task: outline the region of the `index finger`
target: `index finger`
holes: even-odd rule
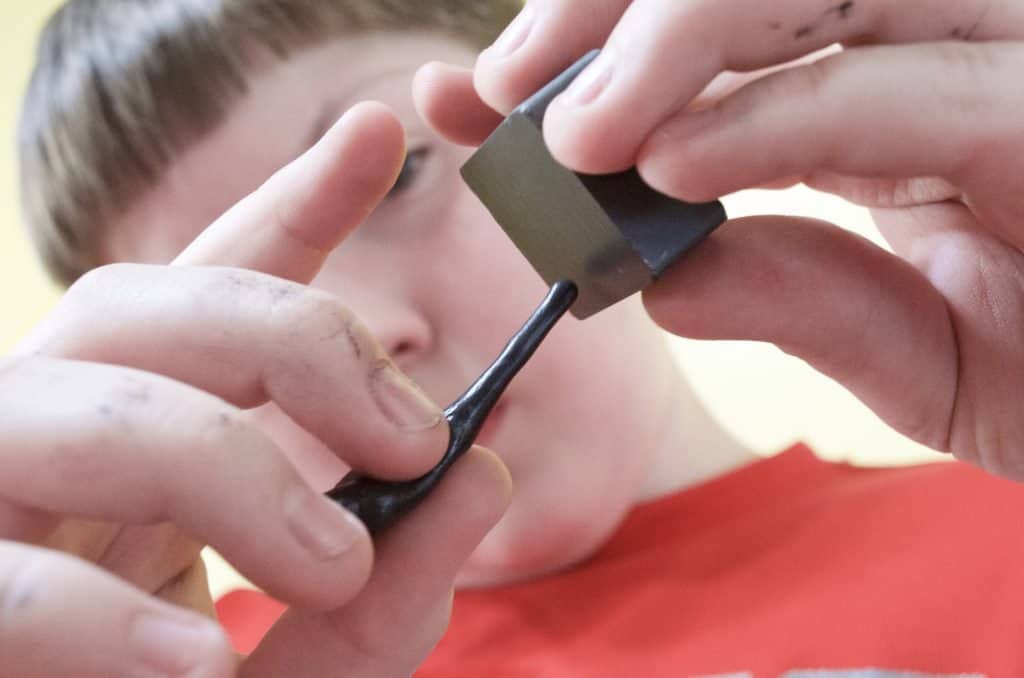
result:
[[[402,165],[405,151],[404,132],[399,121],[386,106],[372,101],[354,106],[308,151],[273,175],[262,187],[233,207],[204,231],[173,263],[177,265],[215,265],[250,269],[302,283],[309,283],[319,271],[329,253],[372,212],[394,184]]]
[[[475,73],[475,86],[486,103],[506,113],[590,49],[603,46],[603,54],[577,80],[578,85],[552,102],[545,123],[546,140],[555,157],[570,168],[587,173],[605,173],[623,170],[634,163],[638,148],[662,120],[686,106],[722,71],[751,71],[791,61],[835,43],[886,42],[897,43],[950,40],[994,40],[1018,37],[1024,32],[1024,12],[1017,3],[994,3],[978,0],[951,3],[944,0],[917,0],[910,2],[887,0],[781,0],[769,3],[750,0],[534,0],[494,46],[481,54]]]
[[[589,50],[603,43],[619,19],[629,0],[587,0],[583,4],[571,0],[530,1],[493,45],[481,53],[473,71],[443,64],[431,63],[420,69],[414,82],[414,95],[419,113],[436,130],[455,144],[478,146],[512,109],[518,105]]]
[[[588,51],[603,44],[632,0],[531,0],[493,45],[480,54],[474,74],[476,87],[483,100],[494,109],[506,114]]]

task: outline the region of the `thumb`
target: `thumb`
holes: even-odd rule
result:
[[[404,130],[392,111],[380,103],[364,102],[353,107],[308,151],[273,175],[264,185],[230,209],[209,227],[174,261],[175,265],[198,266],[224,266],[250,269],[302,283],[313,279],[332,250],[372,212],[394,184],[405,154]]]
[[[798,218],[766,216],[730,221],[645,293],[645,303],[654,320],[670,332],[691,338],[748,340],[770,342],[840,382],[895,429],[933,448],[948,451],[950,425],[957,388],[957,348],[952,323],[944,299],[924,275],[908,263],[857,236],[825,222]]]

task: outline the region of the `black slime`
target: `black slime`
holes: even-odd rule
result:
[[[419,478],[408,481],[382,481],[353,472],[346,475],[327,495],[360,518],[371,534],[378,534],[411,510],[435,488],[447,470],[471,447],[487,417],[514,377],[528,361],[553,327],[575,302],[579,291],[573,282],[564,280],[555,283],[544,300],[523,327],[515,334],[495,361],[444,413],[450,428],[450,440],[444,457],[433,469]]]

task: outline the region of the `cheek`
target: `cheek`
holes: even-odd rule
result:
[[[505,518],[479,548],[465,573],[466,581],[524,577],[556,570],[578,562],[600,547],[630,509],[643,478],[650,447],[643,433],[644,419],[634,412],[642,408],[643,386],[627,369],[609,368],[604,358],[610,357],[601,341],[591,351],[577,350],[588,342],[576,342],[572,328],[540,354],[518,385],[515,422],[519,425],[506,441],[515,448],[510,466],[516,489],[513,502]]]
[[[548,380],[576,393],[577,399],[588,403],[587,416],[603,417],[613,413],[620,414],[629,421],[642,421],[644,417],[637,417],[655,397],[653,383],[660,380],[649,355],[658,348],[652,339],[652,334],[636,315],[633,300],[582,321],[567,316],[555,330],[537,355],[537,371],[543,373]]]
[[[648,355],[657,350],[646,327],[639,323],[631,309],[612,309],[583,322],[567,318],[538,352],[518,386],[522,399],[523,417],[531,423],[527,435],[532,439],[520,442],[538,450],[524,459],[531,467],[522,469],[522,475],[544,475],[554,470],[564,473],[575,465],[586,470],[591,486],[577,485],[579,511],[618,511],[624,509],[615,502],[594,504],[597,497],[606,493],[609,498],[616,494],[608,488],[613,483],[626,497],[635,495],[654,447],[652,439],[664,396],[661,384],[667,378],[662,367]]]

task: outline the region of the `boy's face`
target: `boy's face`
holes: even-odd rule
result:
[[[440,404],[451,402],[486,367],[546,293],[544,284],[460,179],[458,169],[471,152],[443,141],[415,115],[410,86],[416,68],[433,59],[472,65],[475,53],[457,42],[433,34],[376,34],[345,38],[306,51],[251,78],[251,92],[233,110],[225,122],[177,161],[160,184],[112,227],[107,253],[112,261],[167,262],[219,214],[308,147],[353,103],[370,98],[389,104],[406,126],[410,156],[398,186],[380,208],[334,252],[315,284],[339,297],[373,330],[398,364]],[[635,301],[619,305],[583,323],[567,317],[508,390],[477,441],[503,456],[518,490],[510,512],[480,548],[463,573],[463,584],[481,584],[536,574],[566,565],[595,549],[637,498],[652,471],[651,454],[672,438],[665,434],[673,419],[668,394],[673,377],[660,339]],[[334,456],[269,405],[254,413],[315,486],[326,489],[345,471]]]

